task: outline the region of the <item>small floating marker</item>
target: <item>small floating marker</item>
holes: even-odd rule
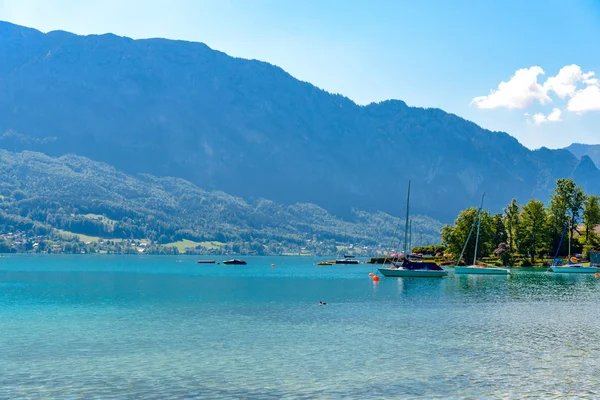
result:
[[[379,282],[380,279],[379,276],[375,276],[377,275],[373,276],[373,282]]]
[[[275,264],[273,263],[272,262],[271,267],[275,267]]]
[[[368,274],[368,276],[373,277],[374,277],[374,275],[372,272]]]
[[[597,271],[594,275],[597,279],[600,275]]]

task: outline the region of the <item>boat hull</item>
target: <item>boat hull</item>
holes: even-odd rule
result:
[[[223,264],[228,265],[244,265],[248,264],[243,260],[239,260],[235,259],[233,260],[231,260],[223,261]]]
[[[549,270],[555,273],[594,273],[598,272],[598,271],[597,267],[587,266],[552,266]]]
[[[490,275],[509,275],[510,273],[509,269],[494,267],[486,267],[469,266],[465,267],[455,267],[455,274],[469,274]]]
[[[378,268],[378,271],[383,275],[387,277],[422,277],[439,278],[447,276],[448,272],[444,270],[416,270],[400,269],[382,268]]]

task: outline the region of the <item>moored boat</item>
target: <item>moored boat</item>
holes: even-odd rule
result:
[[[589,265],[585,266],[579,262],[577,258],[571,256],[571,251],[570,234],[569,236],[568,249],[567,264],[562,264],[562,260],[559,258],[557,258],[559,250],[563,240],[566,229],[572,225],[570,219],[564,228],[554,257],[554,261],[549,269],[551,272],[558,273],[598,273],[598,267]]]
[[[477,215],[471,227],[471,229],[463,247],[461,254],[458,259],[457,264],[461,260],[466,249],[468,243],[476,223],[477,225],[477,229],[474,253],[473,264],[469,266],[456,266],[454,270],[456,274],[469,274],[492,275],[506,275],[510,274],[510,270],[506,268],[503,268],[478,264],[477,259],[478,243],[481,221],[481,215],[485,193],[483,193],[480,207],[478,210]]]
[[[335,260],[335,264],[358,264],[361,262],[358,260],[353,258],[347,257],[349,256],[344,256],[344,258]]]
[[[550,267],[550,271],[557,273],[594,273],[598,272],[598,268],[593,266],[585,266],[582,264],[572,264],[570,265],[554,265]]]
[[[448,272],[434,262],[416,262],[406,259],[401,263],[393,263],[388,267],[378,268],[378,271],[383,275],[387,277],[430,277],[434,278],[447,276]]]
[[[383,276],[390,277],[443,277],[448,275],[448,272],[434,262],[421,262],[411,261],[409,257],[405,256],[403,262],[392,262],[389,267],[378,268],[378,270]],[[405,231],[404,236],[404,250],[403,255],[408,255],[408,240],[409,218],[410,194],[410,181],[409,181],[407,198]]]
[[[247,264],[246,261],[238,259],[233,259],[229,260],[223,261],[223,264],[228,265],[245,265]]]
[[[469,266],[461,267],[459,266],[455,267],[455,274],[472,274],[493,275],[509,275],[511,271],[505,268],[478,265],[473,265]]]
[[[197,263],[202,264],[213,264],[217,261],[213,260],[197,260]]]

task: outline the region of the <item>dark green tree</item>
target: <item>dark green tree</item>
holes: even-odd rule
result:
[[[472,207],[462,211],[452,225],[445,225],[442,229],[442,244],[446,246],[446,250],[458,259],[476,219],[478,208]],[[488,212],[484,210],[481,213],[481,222],[479,234],[478,249],[478,258],[485,257],[489,255],[494,247],[495,230],[492,218]],[[477,226],[475,225],[464,252],[462,261],[469,265],[474,258],[474,252]],[[456,264],[460,263],[461,260],[456,259]]]
[[[544,204],[540,201],[532,199],[522,208],[521,217],[521,222],[519,232],[519,239],[520,249],[522,253],[529,253],[531,263],[535,263],[535,255],[547,249],[549,240],[548,219]]]
[[[504,216],[501,214],[496,214],[492,217],[492,221],[494,228],[494,241],[493,239],[494,246],[498,246],[501,242],[506,242],[507,238],[506,226],[505,225]]]
[[[558,246],[564,227],[568,226],[567,234],[571,240],[579,222],[581,213],[586,196],[582,188],[576,184],[571,178],[558,179],[554,194],[551,197],[550,204],[552,244],[555,249]],[[566,248],[566,240],[563,240],[563,248]]]
[[[599,206],[600,197],[593,195],[589,195],[586,199],[584,203],[583,217],[585,233],[585,245],[597,245],[598,241],[598,237],[594,231],[595,226],[600,225],[600,204]]]
[[[508,247],[510,252],[514,252],[518,246],[517,240],[518,238],[519,223],[520,217],[520,209],[517,203],[516,199],[513,198],[510,204],[504,209],[505,223],[506,228],[507,240]]]

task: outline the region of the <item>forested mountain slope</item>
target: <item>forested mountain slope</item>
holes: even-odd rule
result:
[[[264,199],[243,200],[218,191],[205,191],[185,180],[173,178],[159,178],[145,174],[136,176],[125,174],[106,164],[92,161],[83,157],[70,155],[54,158],[35,152],[13,153],[0,149],[0,224],[6,231],[31,228],[34,223],[41,234],[53,228],[102,238],[145,239],[164,244],[184,239],[200,242],[243,243],[248,251],[271,254],[306,247],[322,253],[336,254],[336,242],[378,248],[379,244],[389,246],[391,238],[401,221],[386,214],[354,210],[348,222],[335,217],[316,205],[303,203],[283,205]],[[415,216],[413,223],[413,244],[434,244],[439,240],[440,223],[427,217]]]
[[[159,177],[176,176],[207,190],[219,190],[245,198],[267,198],[282,204],[313,203],[339,216],[351,217],[353,208],[401,215],[407,179],[413,179],[413,210],[450,223],[460,209],[476,204],[482,192],[487,191],[486,205],[495,213],[515,197],[523,200],[533,197],[546,200],[557,178],[573,176],[580,160],[568,151],[542,149],[532,152],[506,133],[488,131],[471,122],[438,109],[413,108],[398,100],[360,106],[340,95],[331,94],[294,78],[280,68],[264,62],[230,57],[203,44],[161,39],[134,40],[109,34],[80,36],[60,31],[45,33],[0,21],[0,147],[13,151],[32,150],[55,156],[72,153],[110,164],[130,174],[146,173]],[[578,169],[586,172],[587,191],[597,191],[596,166]]]

